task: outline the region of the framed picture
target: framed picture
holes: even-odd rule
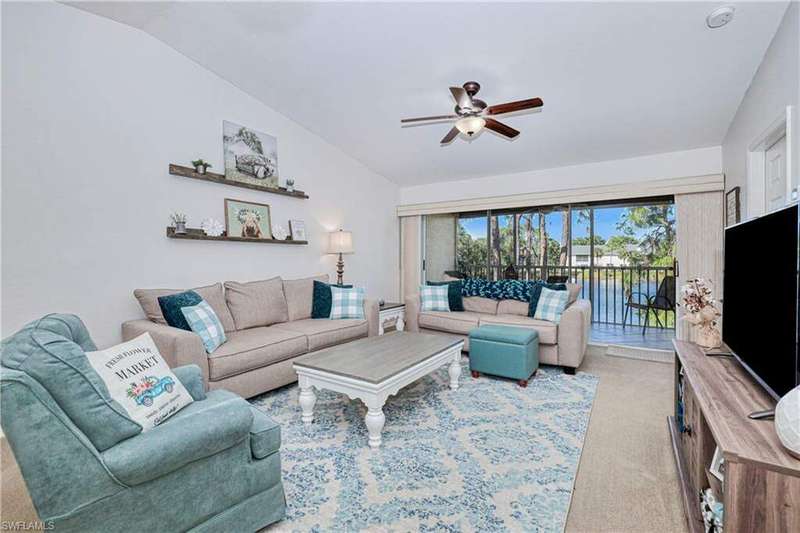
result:
[[[273,136],[259,132],[231,122],[223,121],[223,138],[225,178],[229,180],[270,188],[279,188],[278,176],[277,139]]]
[[[720,450],[717,446],[713,455],[712,462],[709,468],[709,472],[720,481],[724,481],[724,459]]]
[[[245,201],[225,198],[225,221],[227,236],[232,237],[238,237],[252,239],[271,239],[270,209],[269,205]]]
[[[740,187],[736,186],[726,193],[726,226],[730,226],[740,222]]]
[[[289,224],[292,240],[299,240],[303,241],[307,240],[306,230],[305,226],[304,221],[300,220],[289,220]]]

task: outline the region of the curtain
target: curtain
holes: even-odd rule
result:
[[[677,298],[680,303],[680,289],[690,278],[704,278],[712,281],[715,298],[719,301],[722,297],[723,232],[724,202],[723,192],[707,192],[675,195],[677,234],[677,253],[679,273],[677,277]],[[680,306],[677,310],[676,337],[681,340],[694,340],[689,323],[682,320],[683,310]]]
[[[421,241],[422,227],[422,217],[418,215],[400,218],[400,244],[401,248],[400,252],[401,264],[401,296],[404,301],[406,297],[415,295],[417,292],[422,279],[422,245]]]

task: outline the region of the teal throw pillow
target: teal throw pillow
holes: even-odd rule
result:
[[[344,288],[337,286],[331,286],[331,304],[330,319],[364,319],[364,292],[363,288]]]
[[[448,287],[437,285],[424,285],[420,287],[421,311],[442,311],[449,312],[450,310],[448,298]]]
[[[558,324],[566,307],[569,295],[568,291],[564,290],[553,290],[543,287],[540,292],[540,296],[534,318],[536,319],[549,321]]]
[[[549,284],[538,280],[537,282],[533,283],[530,289],[529,311],[528,314],[529,317],[535,317],[536,312],[542,289],[545,288],[550,290],[563,291],[567,291],[566,285],[562,283],[554,284]]]
[[[331,312],[331,301],[332,303],[331,285],[314,279],[312,301],[312,313],[311,318],[316,319],[326,319],[330,318]],[[352,288],[352,285],[333,285],[342,288]]]
[[[188,331],[192,330],[181,310],[184,307],[198,305],[203,299],[194,291],[191,290],[165,296],[158,297],[158,302],[165,320],[170,326]]]
[[[181,311],[190,327],[192,331],[200,336],[207,353],[211,353],[227,340],[222,324],[216,314],[210,306],[204,299],[198,305],[183,307]]]
[[[463,304],[462,283],[460,279],[455,281],[433,282],[427,282],[427,285],[434,286],[448,285],[448,295],[449,311],[463,312],[465,310]]]

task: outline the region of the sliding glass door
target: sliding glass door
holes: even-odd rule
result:
[[[666,294],[674,301],[675,212],[672,200],[668,198],[633,203],[551,206],[539,206],[526,209],[488,211],[447,215],[449,222],[444,223],[441,215],[426,217],[426,280],[440,280],[448,270],[449,275],[497,280],[506,278],[578,283],[581,287],[581,297],[593,301],[593,323],[674,328],[675,315],[662,297]],[[648,309],[647,303],[659,302],[658,309]]]

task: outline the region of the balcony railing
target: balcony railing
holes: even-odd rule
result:
[[[546,280],[553,276],[566,276],[571,283],[581,284],[580,297],[592,301],[592,323],[641,327],[646,323],[646,312],[630,308],[625,314],[625,308],[631,294],[634,302],[645,303],[648,297],[655,297],[660,286],[665,277],[674,276],[674,269],[670,267],[636,266],[538,266],[516,265],[516,270],[520,280]],[[651,311],[648,327],[663,329],[675,329],[675,311]],[[504,268],[483,266],[463,269],[475,277],[483,277],[487,279],[503,279]],[[674,293],[670,298],[675,299]]]

